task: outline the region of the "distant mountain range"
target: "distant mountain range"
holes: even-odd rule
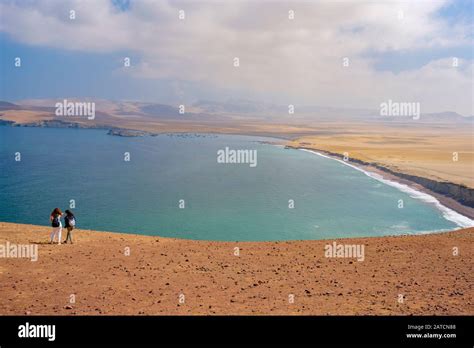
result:
[[[394,122],[398,123],[413,122],[410,117],[393,117],[381,116],[378,110],[300,105],[294,105],[294,114],[289,114],[289,105],[281,105],[245,100],[229,100],[224,102],[205,100],[200,100],[190,105],[184,105],[184,114],[179,113],[179,105],[170,105],[155,103],[128,101],[110,101],[112,100],[65,98],[69,101],[88,102],[95,102],[97,111],[104,116],[127,118],[132,118],[136,117],[153,119],[166,120],[198,119],[204,121],[220,120],[224,121],[244,119],[256,121],[275,122],[281,123],[297,121],[312,124],[316,122],[323,121]],[[34,100],[25,100],[14,103],[0,100],[0,119],[3,112],[22,111],[36,112],[55,117],[55,103],[64,101],[62,99],[38,99]],[[442,123],[457,124],[473,124],[474,116],[464,116],[448,111],[436,113],[421,113],[420,119],[416,122],[435,124]]]

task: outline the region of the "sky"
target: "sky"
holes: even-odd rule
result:
[[[446,1],[271,1],[229,0],[225,1],[77,0],[28,0],[18,1],[0,0],[0,100],[10,101],[45,98],[89,98],[159,102],[169,104],[191,103],[201,99],[218,101],[246,99],[275,103],[375,109],[384,101],[419,102],[423,112],[455,111],[463,115],[473,115],[474,25],[472,0]],[[15,66],[15,58],[21,58],[21,66]],[[123,66],[126,58],[130,58],[130,66]],[[235,58],[239,58],[239,66],[235,66]]]

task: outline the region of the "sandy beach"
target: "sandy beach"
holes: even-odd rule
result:
[[[473,157],[472,126],[468,125],[463,128],[447,124],[442,127],[434,125],[414,125],[407,127],[400,125],[361,124],[349,126],[342,125],[336,134],[326,134],[303,136],[288,143],[297,147],[303,147],[341,154],[346,154],[348,158],[380,165],[396,172],[419,176],[441,182],[449,182],[473,188],[474,184],[472,175],[474,159]]]
[[[0,227],[0,245],[32,244],[38,247],[38,261],[25,258],[0,258],[0,314],[29,315],[219,315],[284,315],[472,315],[474,311],[474,294],[473,285],[474,228],[433,234],[334,240],[340,245],[364,245],[365,255],[363,262],[353,258],[325,258],[325,246],[335,241],[245,242],[215,242],[183,240],[138,235],[79,230],[75,232],[76,243],[72,245],[48,245],[49,227],[1,222]]]
[[[474,219],[474,208],[462,204],[450,197],[438,193],[410,180],[402,178],[398,176],[380,169],[371,164],[367,165],[358,163],[349,158],[348,157],[347,163],[366,172],[377,174],[386,180],[405,185],[419,192],[421,192],[431,196],[437,199],[441,205],[454,211],[470,219]],[[305,150],[317,153],[341,162],[341,157],[334,156],[334,153],[309,147],[295,147],[287,144],[287,147],[301,150]]]

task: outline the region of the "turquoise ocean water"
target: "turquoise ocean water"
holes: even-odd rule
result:
[[[0,221],[49,225],[49,212],[56,206],[67,209],[72,198],[75,202],[75,211],[79,228],[207,240],[293,240],[392,235],[453,229],[459,226],[433,204],[415,198],[340,162],[303,151],[286,149],[260,142],[269,139],[241,136],[214,135],[186,136],[168,135],[128,138],[107,135],[105,130],[30,128],[0,126]],[[253,168],[246,164],[222,164],[217,162],[217,151],[226,148],[257,150],[257,166]],[[124,161],[124,152],[130,152],[130,161]],[[15,153],[21,153],[21,161],[15,161]],[[180,200],[184,200],[184,210],[179,207]],[[294,201],[294,209],[289,208],[290,200]],[[398,208],[400,198],[404,208]]]

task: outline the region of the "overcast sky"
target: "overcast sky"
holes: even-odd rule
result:
[[[422,112],[456,111],[464,115],[473,115],[473,1],[303,1],[299,2],[253,1],[100,1],[16,1],[0,0],[1,100],[12,100],[36,98],[85,97],[154,101],[172,104],[199,100],[251,99],[286,104],[302,104],[367,108],[378,108],[380,103],[388,100],[421,103]],[[130,57],[131,67],[124,67],[124,57]],[[14,66],[16,56],[21,58],[21,67]],[[236,56],[240,62],[240,67],[233,66]],[[184,11],[185,19],[179,19],[180,10]],[[289,18],[289,10],[294,10],[294,19]],[[71,10],[75,11],[75,19],[70,18]]]

